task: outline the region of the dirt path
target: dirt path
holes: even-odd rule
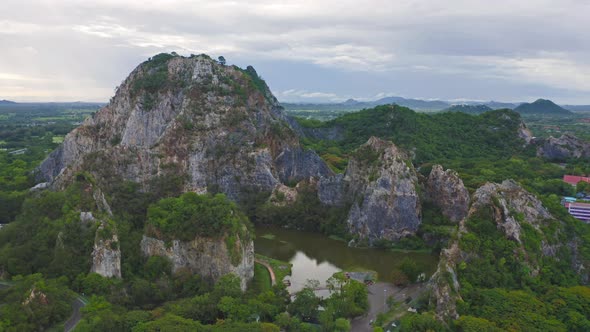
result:
[[[274,271],[270,265],[266,262],[262,260],[256,259],[255,258],[255,262],[261,264],[266,267],[270,275],[271,279],[271,284],[272,286],[276,285],[276,277]]]

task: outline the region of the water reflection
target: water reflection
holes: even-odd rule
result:
[[[309,257],[299,250],[289,262],[293,264],[292,269],[292,274],[290,278],[291,284],[288,288],[291,293],[301,290],[305,285],[306,280],[313,279],[320,281],[320,286],[325,288],[325,281],[335,273],[341,271],[338,267],[328,262],[319,262],[315,259]]]
[[[425,267],[425,272],[430,275],[434,271],[438,256],[422,253],[404,253],[375,249],[369,249],[349,248],[346,243],[328,238],[320,234],[270,227],[257,227],[256,232],[255,249],[257,253],[293,264],[291,282],[292,282],[291,291],[297,291],[303,287],[307,279],[316,279],[322,283],[334,273],[343,270],[361,269],[376,271],[382,281],[391,281],[391,273],[406,256]],[[272,239],[263,237],[267,234],[274,236]]]

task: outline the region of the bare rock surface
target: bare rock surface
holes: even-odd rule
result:
[[[173,240],[169,245],[164,241],[155,238],[144,236],[141,242],[141,250],[144,255],[149,256],[162,256],[168,258],[172,263],[173,272],[176,272],[182,269],[186,269],[191,272],[216,281],[222,276],[230,273],[234,273],[240,278],[242,290],[246,290],[247,283],[254,277],[254,246],[252,240],[240,239],[236,240],[235,248],[228,248],[224,238],[207,238],[197,237],[191,241],[185,241]]]
[[[470,202],[470,196],[458,174],[454,171],[449,169],[445,171],[441,165],[435,165],[432,169],[427,181],[426,188],[426,195],[428,199],[441,209],[442,214],[454,222],[458,222],[467,216]]]
[[[421,221],[421,206],[416,187],[418,183],[417,175],[408,155],[390,142],[372,136],[367,142],[359,148],[351,158],[345,173],[334,177],[321,179],[318,185],[318,196],[323,203],[329,205],[350,205],[347,221],[350,232],[361,240],[366,241],[370,244],[376,240],[383,239],[395,241],[409,235],[415,234]]]
[[[552,160],[563,160],[573,158],[590,158],[590,143],[582,140],[571,134],[565,134],[558,138],[549,137],[537,148],[537,156]]]

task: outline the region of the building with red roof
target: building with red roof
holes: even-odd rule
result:
[[[586,177],[570,175],[564,175],[563,177],[563,181],[571,185],[576,186],[578,182],[582,181],[590,183],[590,177]]]

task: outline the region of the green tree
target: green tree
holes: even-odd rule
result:
[[[315,294],[313,289],[305,287],[295,295],[295,299],[288,307],[288,312],[292,315],[300,317],[302,320],[309,321],[317,319],[318,315],[318,307],[320,304],[320,300]]]

